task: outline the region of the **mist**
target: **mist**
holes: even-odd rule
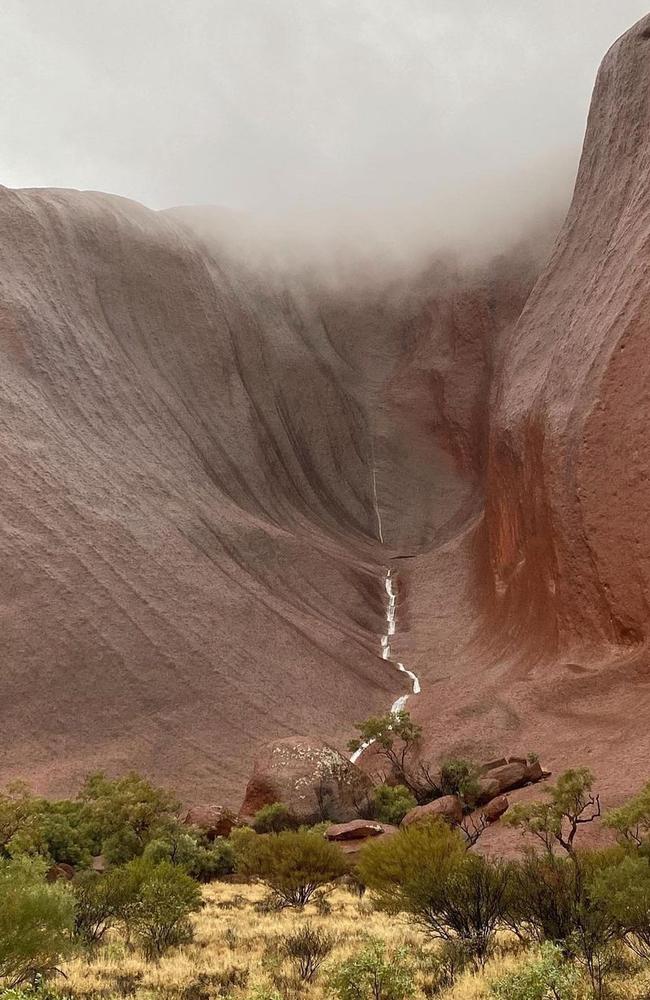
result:
[[[570,199],[597,65],[610,44],[648,10],[639,0],[454,0],[110,0],[4,0],[4,57],[2,71],[0,182],[10,186],[57,186],[106,191],[129,197],[158,210],[179,205],[217,205],[234,230],[283,234],[302,246],[354,240],[387,253],[427,245],[492,246],[564,211]]]

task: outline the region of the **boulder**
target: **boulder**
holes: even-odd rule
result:
[[[256,761],[239,814],[240,820],[250,820],[263,806],[278,802],[285,804],[301,823],[315,823],[327,818],[341,824],[357,818],[369,808],[373,785],[368,775],[332,746],[312,736],[282,738],[266,745]]]
[[[480,790],[480,800],[487,801],[483,797],[490,783],[493,793],[490,798],[526,784],[528,767],[525,761],[512,759],[506,764],[490,769],[479,782]]]
[[[213,805],[195,805],[188,810],[183,820],[184,824],[198,827],[209,840],[213,840],[219,837],[228,837],[236,822],[236,817],[232,812],[221,806]]]
[[[526,770],[526,781],[529,783],[535,783],[549,776],[549,772],[545,771],[539,762],[537,761],[527,765]]]
[[[502,757],[487,762],[481,765],[479,770],[482,775],[489,771],[495,768],[500,767],[508,763],[507,758]]]
[[[63,862],[53,865],[46,873],[46,880],[49,882],[53,882],[61,880],[69,881],[74,877],[75,871],[72,865]]]
[[[491,800],[482,811],[482,815],[488,823],[494,823],[506,812],[509,806],[509,801],[506,796],[502,795]]]
[[[354,820],[347,823],[337,824],[330,826],[325,832],[326,839],[333,841],[342,841],[368,838],[380,835],[384,830],[382,823],[365,820]]]
[[[461,800],[455,794],[439,798],[425,805],[413,807],[402,819],[401,827],[406,827],[436,818],[441,818],[452,825],[458,825],[463,819],[463,808]]]
[[[482,805],[497,797],[500,793],[500,786],[498,781],[487,776],[479,779],[477,785],[477,794],[476,798],[477,804]]]
[[[509,757],[487,763],[481,767],[481,777],[478,783],[478,793],[477,800],[479,805],[486,803],[508,791],[531,783],[535,783],[549,776],[549,772],[545,771],[538,761],[529,764],[525,758],[517,757]]]
[[[349,855],[358,853],[368,842],[376,842],[389,837],[393,836],[399,832],[399,828],[388,824],[376,824],[365,824],[372,826],[378,826],[381,828],[379,832],[375,832],[369,836],[357,838],[336,840],[337,845],[344,854]],[[330,832],[326,831],[326,836]]]

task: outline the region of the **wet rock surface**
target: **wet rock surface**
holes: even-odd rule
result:
[[[297,821],[306,824],[317,823],[327,819],[346,824],[358,818],[369,808],[373,784],[364,772],[333,747],[313,737],[296,738],[292,737],[268,744],[259,755],[247,787],[239,815],[241,820],[250,819],[264,806],[279,802],[285,805]]]

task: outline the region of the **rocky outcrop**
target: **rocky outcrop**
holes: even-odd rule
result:
[[[408,811],[402,820],[401,826],[405,827],[440,818],[452,825],[457,825],[461,823],[463,816],[463,804],[458,796],[451,795],[441,797],[427,804],[414,807]]]
[[[213,840],[219,837],[228,837],[236,823],[236,817],[234,813],[222,806],[212,805],[195,805],[190,808],[185,815],[183,821],[187,825],[198,827],[208,840]]]
[[[278,802],[283,803],[298,821],[305,824],[314,823],[327,819],[344,824],[368,811],[373,784],[364,772],[332,746],[313,737],[293,737],[269,743],[259,755],[247,787],[239,815],[241,820],[249,820],[263,806]]]
[[[484,757],[504,746],[543,747],[553,768],[587,761],[614,802],[634,790],[650,768],[645,702],[650,598],[648,307],[650,303],[650,19],[646,18],[610,49],[598,76],[573,203],[547,265],[541,235],[472,268],[442,255],[414,269],[366,274],[343,266],[340,282],[324,276],[253,271],[185,213],[156,213],[120,198],[68,191],[0,191],[0,544],[4,555],[0,594],[0,658],[4,672],[0,722],[5,738],[1,778],[29,777],[45,792],[66,791],[90,770],[137,768],[178,789],[186,797],[237,803],[259,748],[279,734],[314,732],[314,745],[344,745],[356,722],[391,705],[409,686],[381,660],[387,566],[396,570],[399,626],[390,653],[419,676],[423,693],[409,706],[424,728],[423,755],[434,760],[455,749]],[[315,816],[322,811],[308,773],[302,795],[263,767],[250,786],[245,812],[278,798]],[[520,765],[505,761],[482,776],[484,799],[523,782]],[[350,799],[333,780],[327,794],[343,820],[351,817]]]
[[[329,840],[336,843],[345,855],[354,855],[361,851],[367,843],[386,839],[393,836],[399,832],[399,828],[388,824],[360,820],[344,824],[333,825],[325,831],[324,836]]]
[[[529,762],[524,758],[502,758],[482,766],[481,775],[478,781],[478,791],[477,800],[479,804],[484,804],[498,797],[502,796],[504,792],[540,781],[549,776],[550,772],[545,771],[538,761]]]
[[[334,841],[340,841],[366,839],[380,835],[387,829],[384,825],[378,822],[363,820],[355,820],[345,823],[331,825],[325,832],[324,835],[326,839]]]

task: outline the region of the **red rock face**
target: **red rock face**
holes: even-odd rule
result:
[[[650,185],[650,22],[647,18],[611,49],[599,75],[573,204],[550,261],[535,284],[544,248],[527,243],[479,268],[462,268],[442,257],[417,274],[335,287],[328,282],[257,274],[236,263],[182,213],[154,213],[121,198],[61,191],[0,191],[0,547],[0,660],[3,672],[1,778],[28,777],[43,791],[68,791],[90,770],[136,768],[177,788],[186,799],[237,806],[261,745],[302,731],[343,748],[357,720],[386,709],[410,686],[381,656],[380,640],[386,629],[385,569],[390,566],[398,605],[391,654],[419,676],[423,693],[408,704],[425,729],[428,755],[457,751],[487,756],[538,751],[555,773],[569,764],[591,764],[614,801],[648,777],[647,638],[650,598],[647,436]]]
[[[539,750],[554,771],[580,763],[593,767],[606,803],[611,805],[640,787],[650,766],[650,748],[646,733],[650,708],[646,692],[650,531],[648,479],[649,317],[650,115],[650,18],[646,18],[610,49],[598,76],[573,203],[550,260],[514,329],[502,337],[495,353],[483,509],[473,525],[412,569],[408,592],[414,596],[412,647],[437,665],[416,710],[422,721],[445,718],[444,732],[430,738],[429,751],[435,753],[451,738],[460,747],[498,753],[506,749]],[[436,632],[425,619],[427,609],[438,625]]]

